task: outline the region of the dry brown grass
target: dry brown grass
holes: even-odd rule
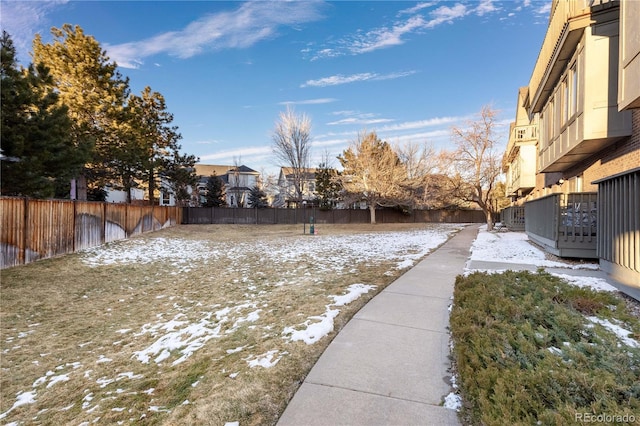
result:
[[[237,420],[243,425],[274,424],[315,361],[334,336],[359,308],[402,273],[395,260],[354,260],[343,246],[327,252],[326,260],[299,252],[291,259],[273,260],[274,251],[334,236],[436,228],[430,225],[319,225],[320,236],[302,235],[302,226],[239,226],[227,225],[179,226],[98,249],[113,252],[132,245],[151,247],[161,239],[180,255],[154,259],[143,257],[137,261],[91,266],[86,263],[92,253],[79,253],[2,271],[0,308],[1,330],[1,352],[0,413],[6,413],[2,421],[58,425],[97,421],[102,423],[203,424],[218,425]],[[341,295],[354,283],[374,284],[377,288],[340,309],[333,332],[316,343],[292,342],[282,337],[284,327],[298,327],[310,317],[324,314],[330,295]],[[184,354],[174,347],[167,359],[155,362],[159,354],[152,354],[148,363],[143,363],[134,355],[171,331],[169,320],[182,321],[173,330],[204,324],[210,331],[219,325],[220,331],[181,363],[171,365]],[[249,367],[248,361],[273,350],[280,361],[272,368]],[[194,251],[192,244],[203,244],[210,254],[181,261],[176,258]],[[35,402],[12,407],[27,392],[33,392]],[[228,321],[216,319],[215,313],[229,307]]]

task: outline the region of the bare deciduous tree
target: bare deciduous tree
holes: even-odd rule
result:
[[[338,157],[344,169],[343,173],[337,177],[344,191],[344,200],[348,203],[360,201],[365,201],[368,205],[370,211],[371,223],[376,223],[375,216],[375,210],[377,206],[391,207],[401,205],[406,205],[410,198],[410,194],[405,186],[407,179],[407,173],[406,168],[396,153],[388,143],[380,140],[375,132],[366,134],[362,133],[358,137],[343,154]]]
[[[304,184],[310,165],[310,151],[312,142],[311,133],[311,119],[305,114],[298,115],[292,108],[288,107],[285,112],[280,113],[279,119],[276,123],[272,136],[273,144],[272,148],[275,155],[282,164],[291,168],[295,193],[296,201],[301,202],[303,197],[304,189]]]
[[[431,178],[438,169],[440,164],[439,158],[432,145],[425,143],[421,144],[410,142],[396,147],[397,155],[406,168],[407,178],[405,185],[407,189],[411,194],[412,208],[421,207],[428,207],[431,190],[430,186]]]
[[[241,158],[239,158],[234,156],[233,167],[228,175],[229,182],[229,192],[231,195],[230,203],[231,207],[244,207],[246,202],[244,189],[241,180],[240,170],[241,166]]]
[[[476,203],[485,214],[488,230],[493,228],[492,214],[497,210],[495,201],[496,193],[495,188],[501,174],[501,153],[496,150],[494,130],[497,111],[488,106],[483,106],[478,120],[468,122],[464,128],[454,126],[451,130],[451,137],[457,149],[446,156],[449,161],[448,172],[453,195],[462,201]]]

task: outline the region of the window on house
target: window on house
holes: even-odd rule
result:
[[[162,194],[162,205],[169,205],[170,203],[170,195],[167,191],[163,191]]]
[[[546,129],[547,127],[547,143],[549,144],[553,138],[554,132],[554,98],[551,98],[551,100],[547,109],[547,124]]]
[[[577,64],[575,62],[570,70],[571,82],[571,98],[570,115],[571,117],[576,114],[577,110],[578,86]]]
[[[567,123],[569,116],[569,106],[570,102],[569,95],[569,91],[570,87],[568,83],[568,77],[565,77],[562,82],[562,119],[561,124],[563,125]]]
[[[560,92],[556,92],[555,99],[553,103],[554,114],[553,117],[553,136],[558,136],[560,133],[560,126],[562,126],[562,95]]]

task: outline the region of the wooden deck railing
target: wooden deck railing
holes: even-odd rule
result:
[[[500,219],[502,224],[507,227],[511,231],[525,231],[525,210],[524,206],[512,206],[502,210]]]
[[[597,258],[596,250],[597,236],[597,193],[585,193],[553,194],[525,203],[525,230],[530,239],[539,244],[551,253],[563,257]]]

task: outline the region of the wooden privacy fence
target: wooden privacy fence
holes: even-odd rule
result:
[[[328,211],[310,208],[296,209],[287,209],[269,208],[265,209],[185,207],[183,214],[183,224],[296,224],[309,223],[312,217],[315,224],[337,224],[370,223],[370,215],[369,210],[359,209],[337,209]],[[378,209],[376,213],[376,223],[421,223],[438,222],[461,223],[484,223],[486,219],[482,211],[478,210],[415,210],[410,215],[394,209]]]
[[[123,204],[61,200],[40,200],[24,198],[0,197],[0,268],[6,268],[77,251],[112,241],[182,223],[182,208],[161,206],[135,206]]]

